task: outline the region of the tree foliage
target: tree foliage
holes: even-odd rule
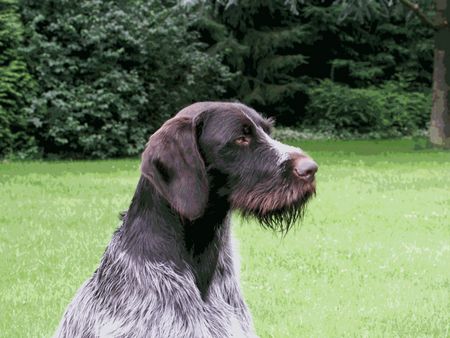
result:
[[[173,0],[163,2],[151,0],[92,0],[79,2],[66,0],[0,0],[0,157],[15,155],[21,157],[37,155],[64,157],[108,157],[133,155],[139,153],[149,135],[180,108],[197,100],[238,99],[277,119],[279,124],[336,128],[348,132],[367,132],[371,128],[392,135],[412,133],[415,128],[424,128],[424,117],[430,113],[422,104],[429,101],[433,52],[433,29],[422,23],[399,4],[407,0],[303,0],[282,1],[270,0],[204,1],[188,7],[179,5]],[[385,97],[394,102],[391,106],[386,103]],[[349,99],[339,100],[340,95],[347,95]],[[378,108],[364,107],[364,102]],[[392,123],[385,122],[388,117],[392,118]]]
[[[291,7],[280,1],[260,0],[256,1],[243,0],[236,2],[218,2],[211,5],[203,5],[203,21],[198,24],[203,40],[215,49],[226,50],[225,62],[232,70],[241,72],[240,82],[229,90],[229,94],[277,118],[278,122],[289,125],[301,123],[305,117],[305,108],[311,98],[309,88],[314,87],[317,80],[328,79],[354,87],[382,86],[386,81],[398,81],[405,90],[423,91],[430,86],[432,63],[432,31],[415,20],[407,20],[402,6],[391,6],[387,12],[374,11],[365,21],[353,15],[344,20],[339,20],[348,8],[332,0],[324,1],[319,0],[297,2]]]
[[[25,156],[33,153],[36,149],[34,139],[30,136],[29,123],[28,117],[24,109],[29,105],[28,95],[33,92],[34,87],[34,83],[29,73],[25,62],[19,50],[23,41],[23,28],[20,18],[17,5],[14,1],[0,0],[0,157],[19,151]]]
[[[44,152],[61,156],[104,157],[134,155],[140,151],[149,135],[165,120],[183,106],[197,100],[216,98],[224,91],[224,85],[232,78],[226,67],[220,63],[220,55],[216,53],[206,54],[203,45],[197,42],[195,32],[188,29],[191,21],[197,19],[173,4],[165,5],[157,1],[106,1],[96,0],[77,2],[66,0],[55,1],[47,0],[39,1],[23,0],[24,18],[29,29],[26,50],[27,60],[39,84],[39,90],[32,100],[30,111],[35,128],[35,134]]]

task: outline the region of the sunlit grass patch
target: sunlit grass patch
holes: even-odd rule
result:
[[[303,221],[284,238],[261,228],[254,221],[244,222],[236,215],[234,229],[241,255],[241,278],[246,299],[252,311],[258,334],[262,337],[305,337],[367,336],[406,337],[429,336],[444,337],[450,334],[450,153],[428,150],[409,140],[390,141],[305,141],[297,144],[310,153],[319,164],[317,195],[310,205]],[[128,207],[139,175],[137,160],[57,162],[17,162],[0,164],[0,305],[0,337],[33,337],[50,336],[56,327],[63,311],[83,281],[92,274],[115,228],[119,225],[118,213]]]

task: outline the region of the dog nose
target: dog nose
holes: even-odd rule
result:
[[[318,169],[318,165],[311,159],[307,157],[299,157],[301,158],[297,158],[294,162],[294,172],[299,178],[311,181],[314,177],[314,176]]]

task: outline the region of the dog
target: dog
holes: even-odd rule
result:
[[[245,303],[239,284],[239,273],[230,230],[230,212],[239,209],[244,216],[255,216],[263,226],[286,232],[302,215],[307,202],[315,193],[315,175],[318,165],[300,149],[283,144],[270,138],[273,121],[265,118],[244,104],[220,102],[200,102],[184,108],[151,136],[142,155],[141,174],[131,205],[122,218],[122,224],[115,233],[102,258],[100,265],[91,278],[84,283],[64,313],[55,337],[150,337],[161,338],[257,337],[249,310]]]

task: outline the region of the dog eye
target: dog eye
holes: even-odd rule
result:
[[[251,135],[251,130],[250,126],[246,125],[245,127],[244,125],[242,131],[244,135],[249,136],[247,135]]]

